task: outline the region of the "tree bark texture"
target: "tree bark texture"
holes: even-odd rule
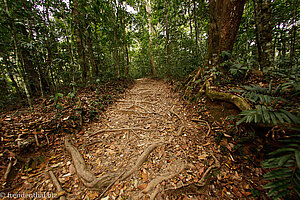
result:
[[[83,5],[79,5],[79,1],[78,0],[74,0],[73,2],[74,8],[73,6],[74,26],[75,24],[74,30],[77,47],[77,51],[82,74],[82,79],[83,83],[86,83],[87,79],[88,69],[88,65],[87,67],[86,60],[85,47],[83,38],[82,27],[82,23],[80,20],[83,18],[79,11],[79,7]]]
[[[274,63],[274,52],[272,42],[272,32],[273,26],[272,22],[271,9],[271,0],[253,0],[255,8],[257,15],[255,19],[258,36],[258,43],[261,48],[261,58],[259,59],[260,63],[260,66],[261,70],[268,70],[266,71],[273,69]]]
[[[232,51],[232,50],[236,37],[240,23],[244,8],[246,0],[210,0],[209,4],[210,20],[209,30],[208,49],[208,60],[211,65],[215,65],[223,61],[220,55],[224,51]]]
[[[153,76],[157,76],[157,74],[154,61],[153,52],[153,46],[152,41],[153,33],[153,29],[151,13],[151,4],[150,0],[145,0],[145,4],[147,15],[148,21],[149,37],[150,56],[151,75]]]

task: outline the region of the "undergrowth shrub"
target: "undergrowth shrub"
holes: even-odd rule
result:
[[[251,110],[246,110],[240,113],[237,125],[243,123],[267,124],[275,126],[276,125],[286,123],[300,125],[299,114],[289,112],[293,106],[291,98],[288,100],[282,97],[287,96],[294,97],[299,91],[298,81],[287,81],[273,88],[271,82],[268,87],[262,87],[258,85],[244,86],[242,90],[235,90],[236,92],[240,92],[242,96],[246,98],[255,105],[255,109]],[[263,187],[268,190],[268,195],[274,199],[278,199],[282,198],[289,199],[295,199],[295,195],[300,197],[300,134],[296,135],[293,135],[280,140],[282,146],[269,154],[269,158],[265,160],[261,163],[262,167],[270,169],[270,171],[264,175],[264,179],[271,181]]]

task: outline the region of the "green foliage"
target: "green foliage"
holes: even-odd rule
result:
[[[291,194],[291,189],[295,191],[295,195],[298,195],[300,198],[300,135],[295,135],[281,140],[283,145],[282,147],[270,153],[271,158],[265,160],[261,163],[263,168],[269,168],[272,170],[263,176],[265,180],[271,180],[271,182],[265,185],[264,188],[269,190],[268,195],[274,199],[278,199],[283,197],[292,198]]]
[[[239,63],[234,63],[234,64],[230,66],[229,71],[232,76],[236,78],[240,77],[244,77],[245,78],[248,74],[250,70],[250,67],[247,65],[246,65]]]
[[[250,101],[256,105],[256,108],[252,110],[245,110],[240,113],[241,119],[237,122],[237,126],[238,125],[244,122],[247,123],[257,123],[272,124],[276,125],[279,123],[284,123],[284,122],[296,124],[300,124],[300,120],[294,115],[283,108],[278,108],[278,104],[282,102],[288,103],[288,101],[281,97],[281,96],[285,90],[286,85],[284,84],[279,85],[275,88],[272,87],[272,83],[270,83],[268,88],[265,88],[258,85],[244,86],[244,90],[233,90],[237,92],[241,92],[243,97],[247,98]]]

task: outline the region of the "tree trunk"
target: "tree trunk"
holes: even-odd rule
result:
[[[261,64],[262,56],[261,40],[260,35],[258,32],[259,31],[255,31],[256,40],[257,54],[258,63]],[[254,11],[255,19],[255,29],[258,30],[258,20],[259,22],[258,18],[257,9],[256,0],[253,0]],[[260,68],[259,66],[260,70],[263,70]]]
[[[170,76],[171,74],[170,58],[170,54],[169,37],[169,32],[168,15],[168,4],[166,0],[165,3],[165,20],[166,36],[166,57],[167,71],[167,75]]]
[[[153,29],[151,13],[151,4],[150,0],[145,0],[145,4],[147,15],[148,21],[149,37],[149,42],[150,54],[150,58],[151,74],[153,76],[157,76],[157,74],[154,61],[153,54],[153,48],[152,39]]]
[[[293,63],[293,62],[295,50],[296,37],[296,33],[297,13],[298,2],[299,1],[295,0],[293,2],[293,23],[292,28],[290,32],[291,32],[290,51],[290,64],[292,67]]]
[[[97,77],[97,71],[98,67],[96,61],[95,63],[95,58],[92,44],[91,33],[90,29],[88,27],[87,34],[87,40],[86,40],[88,48],[88,51],[90,62],[91,67],[92,71],[92,75],[93,77]]]
[[[74,29],[75,37],[77,45],[77,51],[79,59],[79,61],[82,73],[82,80],[84,84],[85,84],[87,80],[88,68],[86,62],[85,47],[83,39],[82,28],[82,24],[80,20],[83,17],[80,15],[79,8],[79,2],[78,0],[74,0],[73,2],[74,8],[73,6],[74,25],[75,25]]]
[[[213,65],[217,65],[222,62],[228,58],[222,58],[221,55],[223,51],[231,52],[234,44],[240,23],[244,8],[246,0],[210,0],[209,4],[210,16],[209,34],[208,45],[208,58],[209,64]],[[219,69],[225,73],[227,69],[222,68]]]
[[[268,71],[274,68],[274,55],[272,41],[272,29],[273,29],[271,13],[271,0],[253,0],[256,7],[257,15],[256,20],[257,28],[256,32],[257,31],[259,35],[259,42],[261,47],[261,51],[260,68],[265,71]]]
[[[127,21],[123,20],[123,38],[124,54],[125,54],[124,57],[124,76],[127,77],[129,72],[129,58],[127,45],[126,30],[126,22]]]
[[[194,9],[193,10],[194,17],[195,29],[195,50],[197,57],[198,55],[198,38],[199,40],[198,31],[198,25],[196,11],[196,0],[193,0]]]
[[[18,96],[21,96],[22,94],[21,92],[18,84],[14,77],[10,66],[12,66],[12,65],[6,56],[4,57],[3,58],[5,65],[5,67],[9,77],[10,78],[12,82],[12,86],[15,87],[16,91]]]

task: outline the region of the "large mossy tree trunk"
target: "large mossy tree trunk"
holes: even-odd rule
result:
[[[210,65],[217,65],[221,62],[227,58],[222,58],[221,55],[223,51],[227,51],[231,52],[237,35],[241,20],[246,0],[210,0],[209,5],[210,19],[209,30],[208,47],[208,51],[207,58]],[[222,68],[219,70],[224,71]]]
[[[222,56],[223,51],[231,52],[234,45],[240,24],[246,0],[209,0],[209,7],[210,19],[209,30],[208,45],[207,62],[210,67],[215,66],[217,69],[225,74],[228,70],[223,66],[219,64],[223,62],[228,58]],[[212,91],[210,85],[214,81],[211,77],[207,80],[204,80],[203,76],[205,73],[205,65],[201,66],[192,73],[188,82],[186,86],[186,94],[188,97],[189,88],[197,83],[204,83],[199,91],[195,97],[196,100],[200,95],[204,95],[208,96],[212,100],[219,100],[226,101],[230,102],[234,104],[241,110],[246,110],[250,109],[249,104],[242,98],[232,94],[214,91]],[[202,82],[197,80],[202,79]]]

